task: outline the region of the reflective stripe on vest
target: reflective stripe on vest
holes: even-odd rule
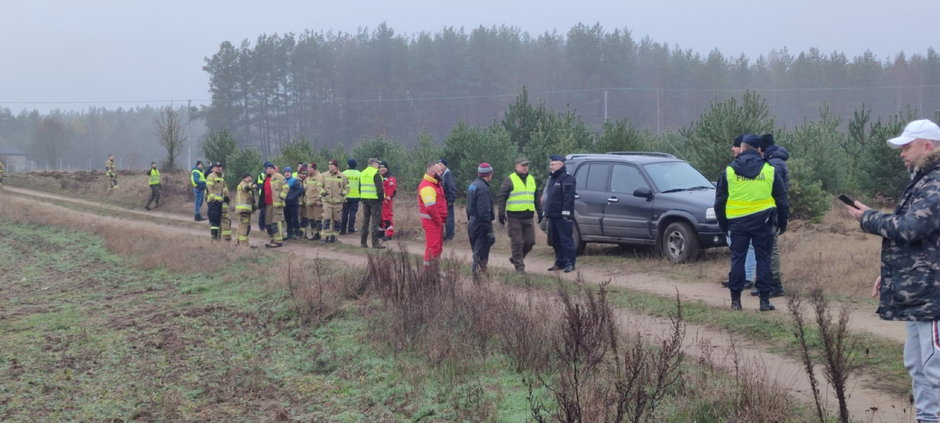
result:
[[[377,191],[374,180],[374,178],[378,171],[378,169],[370,166],[361,172],[359,184],[360,186],[360,198],[365,199],[378,199]]]
[[[534,177],[528,174],[525,183],[524,183],[517,173],[513,172],[509,177],[513,185],[513,190],[508,194],[506,205],[506,210],[514,212],[529,211],[535,211],[535,193],[536,187]]]
[[[726,215],[728,219],[739,218],[776,207],[775,201],[772,196],[772,191],[774,176],[774,169],[772,165],[765,163],[760,173],[753,179],[737,175],[730,166],[726,168],[726,175],[728,183],[728,199],[726,205]]]
[[[207,181],[207,201],[223,201],[225,187],[224,186],[224,179],[221,177],[215,176],[215,173],[211,173]]]
[[[151,171],[149,177],[149,185],[156,185],[160,184],[160,174],[159,170],[155,169],[151,169]]]
[[[197,168],[192,170],[191,175],[191,183],[193,187],[199,186],[197,182],[205,180],[205,176],[203,172]],[[195,178],[198,174],[199,178]]]
[[[348,182],[349,191],[345,198],[360,198],[360,177],[361,173],[357,170],[353,169],[348,169],[342,172],[347,178]]]

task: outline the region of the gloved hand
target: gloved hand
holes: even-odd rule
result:
[[[503,215],[499,215],[498,218],[499,224],[501,225],[505,225],[506,219],[507,218]]]

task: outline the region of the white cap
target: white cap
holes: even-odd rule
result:
[[[917,139],[923,139],[936,141],[940,141],[940,127],[932,121],[925,119],[912,121],[908,124],[900,136],[887,140],[888,146],[895,149],[898,149],[911,142]]]

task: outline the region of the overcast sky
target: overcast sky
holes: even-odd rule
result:
[[[752,58],[786,46],[793,54],[815,46],[823,52],[843,51],[851,58],[869,49],[882,61],[899,53],[923,54],[940,39],[940,0],[862,1],[826,0],[618,0],[605,1],[511,0],[352,0],[330,1],[275,0],[261,1],[233,0],[3,0],[0,16],[0,106],[16,110],[36,108],[44,112],[54,108],[80,110],[95,105],[111,108],[144,105],[185,104],[187,98],[204,105],[209,99],[207,76],[201,69],[204,58],[215,53],[222,41],[254,40],[260,33],[300,33],[306,29],[354,32],[361,27],[373,28],[384,21],[399,34],[411,35],[421,31],[436,32],[447,25],[469,30],[478,26],[511,25],[533,35],[555,30],[562,34],[579,22],[589,24],[599,23],[606,29],[629,28],[635,41],[648,35],[654,40],[705,54],[716,47],[726,55],[745,54]]]

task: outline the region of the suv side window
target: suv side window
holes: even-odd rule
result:
[[[610,165],[607,163],[590,163],[590,171],[586,183],[585,191],[607,192],[607,183],[609,179]]]
[[[590,165],[589,163],[585,163],[580,166],[576,168],[575,178],[576,182],[576,191],[581,191],[586,189],[586,185],[588,178],[588,176]]]
[[[610,179],[611,180],[610,187],[612,193],[622,193],[630,195],[638,188],[644,187],[649,188],[640,172],[636,167],[627,165],[615,164]]]

